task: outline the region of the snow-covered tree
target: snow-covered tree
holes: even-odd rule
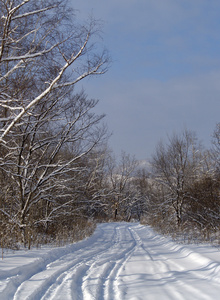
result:
[[[133,192],[134,192],[131,186],[132,178],[137,167],[138,163],[135,157],[130,155],[123,151],[122,150],[120,161],[116,163],[116,159],[110,156],[107,164],[108,165],[109,183],[109,188],[112,194],[112,209],[114,217],[116,218],[118,214],[127,220],[129,220],[131,216],[134,198]]]
[[[201,161],[201,157],[197,140],[195,134],[188,130],[184,130],[181,135],[174,134],[170,137],[167,144],[160,142],[157,147],[155,153],[152,158],[152,164],[153,172],[159,188],[162,202],[161,204],[165,209],[167,211],[174,210],[176,217],[177,224],[180,225],[182,221],[184,204],[188,196],[188,187],[195,178],[200,175]]]
[[[45,225],[62,215],[79,210],[77,204],[73,204],[76,195],[70,183],[73,178],[84,178],[84,182],[80,181],[80,186],[86,187],[85,169],[80,162],[86,155],[101,143],[106,131],[100,123],[104,115],[98,117],[93,110],[97,103],[97,100],[89,100],[85,93],[75,93],[75,85],[88,76],[102,74],[107,71],[109,59],[107,52],[97,45],[99,34],[99,24],[93,19],[80,23],[77,19],[75,13],[68,5],[68,1],[52,0],[47,1],[35,0],[0,0],[0,144],[1,199],[0,203],[1,219],[2,225],[9,224],[10,229],[20,227],[24,241],[26,228],[31,227]]]
[[[2,158],[0,167],[4,175],[7,176],[8,188],[3,197],[3,205],[0,209],[4,217],[8,219],[8,222],[13,223],[23,230],[28,226],[36,225],[42,223],[46,225],[59,215],[70,213],[74,209],[80,210],[76,206],[74,194],[77,194],[71,187],[71,183],[76,177],[84,178],[82,174],[87,172],[86,166],[81,166],[79,161],[91,151],[102,140],[104,133],[102,127],[98,127],[99,123],[103,116],[97,116],[92,111],[97,102],[89,99],[83,94],[63,98],[51,99],[47,99],[43,106],[38,104],[32,112],[32,114],[23,126],[19,126],[18,130],[14,134],[14,139],[4,145],[4,149],[8,149]],[[87,184],[84,179],[78,186],[78,190]],[[5,206],[6,198],[10,201],[10,205]]]
[[[52,0],[48,1],[32,0],[0,0],[0,7],[1,16],[0,21],[0,134],[0,142],[7,143],[7,137],[9,133],[23,121],[22,117],[32,114],[32,109],[53,91],[53,92],[65,87],[72,86],[84,78],[91,75],[103,74],[107,70],[108,56],[105,50],[98,54],[94,46],[95,39],[93,39],[98,29],[98,23],[92,19],[84,24],[78,24],[73,11],[68,5],[68,1]]]
[[[138,169],[135,175],[132,179],[132,183],[133,195],[132,215],[136,216],[136,217],[139,221],[143,215],[147,215],[149,211],[149,204],[152,192],[151,191],[151,180],[149,174],[149,173],[146,169],[146,168],[141,167],[143,168]]]

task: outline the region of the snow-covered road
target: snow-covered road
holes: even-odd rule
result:
[[[108,223],[106,224],[99,224],[93,236],[81,242],[61,248],[43,248],[39,250],[21,251],[6,254],[4,259],[1,263],[0,274],[0,299],[5,300],[45,299],[64,300],[72,299],[79,300],[108,300],[112,299],[121,300],[155,299],[159,300],[172,299],[197,299],[201,300],[220,299],[220,253],[218,249],[210,246],[195,246],[177,245],[169,239],[156,234],[150,227],[141,225],[137,223]]]

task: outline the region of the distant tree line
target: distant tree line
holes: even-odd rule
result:
[[[76,18],[67,1],[53,0],[48,1],[32,0],[0,0],[1,17],[0,22],[0,229],[1,247],[18,247],[21,243],[26,246],[56,240],[80,239],[91,231],[96,221],[129,221],[133,220],[144,221],[164,233],[199,231],[206,236],[213,232],[219,232],[220,219],[220,123],[216,125],[213,135],[213,149],[204,150],[193,132],[186,130],[179,134],[175,133],[166,142],[160,141],[151,160],[144,167],[132,156],[123,151],[117,160],[108,147],[107,143],[109,135],[107,128],[102,121],[105,115],[98,115],[93,111],[98,102],[88,97],[84,92],[76,92],[76,84],[88,76],[103,74],[108,70],[110,59],[105,49],[99,52],[96,43],[99,33],[99,24],[93,18],[81,24]]]

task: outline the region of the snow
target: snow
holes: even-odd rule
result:
[[[170,239],[157,234],[148,226],[144,226],[137,223],[106,223],[98,225],[96,231],[90,238],[74,244],[59,248],[43,247],[39,249],[25,250],[5,253],[4,258],[1,262],[0,275],[0,299],[6,300],[43,299],[66,300],[70,299],[81,300],[132,300],[151,299],[163,300],[170,299],[181,300],[200,299],[198,300],[219,299],[220,291],[220,254],[218,249],[209,245],[184,245],[175,243]]]

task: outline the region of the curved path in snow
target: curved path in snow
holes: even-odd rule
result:
[[[150,227],[141,225],[137,223],[108,223],[106,224],[99,224],[93,236],[83,241],[66,247],[51,249],[47,248],[39,250],[23,251],[7,254],[1,264],[0,273],[0,299],[8,300],[43,299],[66,300],[70,299],[81,300],[130,300],[151,299],[164,300],[168,299],[183,300],[197,299],[201,300],[220,299],[220,253],[218,249],[210,246],[191,246],[179,245],[166,238],[156,234]]]

